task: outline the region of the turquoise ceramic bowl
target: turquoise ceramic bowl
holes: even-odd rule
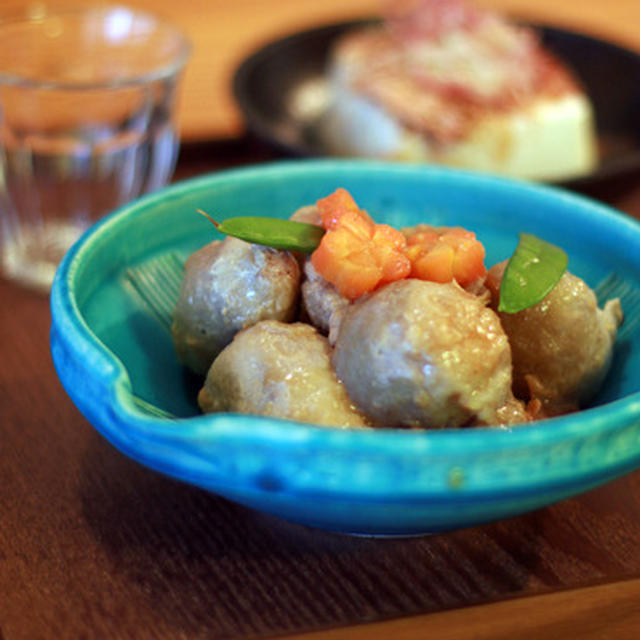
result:
[[[181,183],[126,206],[94,227],[71,249],[58,270],[52,291],[52,354],[61,381],[78,408],[113,445],[144,465],[242,504],[301,523],[330,530],[374,535],[408,535],[465,527],[530,511],[583,492],[640,466],[640,225],[636,221],[601,205],[560,190],[450,170],[366,162],[321,160],[288,162],[218,173]],[[176,360],[165,320],[131,282],[131,268],[146,273],[172,255],[183,256],[216,237],[214,229],[195,209],[203,208],[220,219],[242,213],[286,217],[300,205],[311,203],[340,186],[346,187],[377,220],[400,226],[426,221],[441,225],[462,225],[475,231],[486,247],[488,265],[512,254],[519,230],[530,232],[563,246],[570,256],[570,270],[595,287],[614,274],[613,291],[621,296],[627,319],[617,341],[612,371],[594,406],[576,414],[508,430],[348,431],[247,415],[199,415],[195,401],[198,382],[186,374]]]

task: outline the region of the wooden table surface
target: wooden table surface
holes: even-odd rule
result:
[[[640,470],[581,496],[517,518],[466,530],[409,539],[369,539],[334,535],[283,522],[166,478],[144,468],[112,448],[75,409],[55,376],[48,345],[50,318],[47,298],[0,280],[0,640],[84,638],[181,639],[290,637],[297,640],[361,638],[527,639],[623,639],[640,637]],[[257,44],[306,26],[375,12],[378,2],[362,0],[220,0],[206,1],[131,0],[130,4],[154,9],[181,24],[195,45],[184,88],[181,125],[185,144],[175,179],[223,168],[275,159],[274,152],[243,136],[242,124],[230,96],[228,82],[235,64]],[[508,8],[518,15],[590,31],[640,49],[640,5],[639,1],[556,3],[546,0],[496,0],[478,3]],[[595,187],[588,193],[640,219],[640,176],[632,175]],[[0,0],[0,8],[15,9],[15,0]]]

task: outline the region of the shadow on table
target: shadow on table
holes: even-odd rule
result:
[[[110,571],[127,585],[127,593],[120,597],[139,601],[141,622],[164,633],[177,630],[193,638],[205,632],[228,638],[304,631],[445,609],[602,581],[612,575],[626,575],[640,570],[640,533],[639,474],[632,474],[590,494],[518,518],[462,531],[407,539],[383,539],[350,537],[314,530],[262,514],[145,469],[117,452],[96,435],[86,452],[81,493],[84,517],[110,564]]]

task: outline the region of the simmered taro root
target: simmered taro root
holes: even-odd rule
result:
[[[302,297],[302,309],[313,326],[317,328],[324,334],[329,334],[330,342],[333,342],[334,336],[339,326],[339,320],[342,310],[351,303],[337,288],[320,276],[307,256],[301,256],[301,263],[304,276],[301,289]],[[291,220],[311,224],[322,225],[322,214],[314,204],[300,208],[291,216]]]
[[[306,260],[303,269],[305,277],[301,286],[303,307],[311,323],[322,332],[329,335],[330,343],[334,343],[342,314],[350,304],[350,300],[340,293],[335,286],[325,280],[318,274],[310,260]]]
[[[496,314],[478,297],[466,292],[456,283],[443,284],[413,279],[407,279],[392,283],[354,302],[344,314],[333,356],[335,370],[357,407],[378,425],[390,427],[419,427],[436,428],[523,422],[527,420],[523,405],[514,399],[511,389],[511,356],[508,341]]]
[[[238,334],[213,362],[198,398],[201,409],[206,412],[226,411],[264,415],[312,423],[345,427],[367,427],[367,421],[353,406],[343,386],[338,380],[330,363],[330,348],[326,339],[309,325],[301,323],[287,324],[275,321],[262,321]]]
[[[594,293],[582,281],[565,271],[567,257],[561,249],[525,233],[511,263],[514,269],[523,255],[535,257],[545,268],[528,281],[507,279],[501,306],[522,312],[497,314],[504,263],[486,273],[485,248],[473,232],[459,227],[434,227],[424,223],[398,231],[387,224],[376,223],[345,189],[339,188],[314,204],[298,209],[290,219],[307,225],[275,220],[253,228],[245,218],[217,225],[220,232],[291,249],[282,251],[228,237],[222,242],[213,242],[189,257],[172,327],[175,346],[182,363],[207,377],[197,399],[204,412],[239,412],[342,427],[433,428],[514,425],[578,409],[593,398],[610,367],[613,343],[623,314],[617,299],[598,309]],[[547,291],[561,279],[541,303],[539,291]]]
[[[576,410],[590,401],[601,386],[610,366],[613,344],[623,315],[618,298],[608,301],[602,309],[598,308],[595,293],[579,278],[566,271],[555,288],[538,304],[513,314],[503,313],[498,314],[512,348],[514,393],[518,396],[539,405],[540,417]],[[490,269],[487,282],[492,294],[492,306],[497,307],[500,285],[506,264],[502,262]]]
[[[300,265],[291,253],[245,242],[228,236],[222,241],[215,241],[192,254],[187,261],[181,289],[173,318],[172,331],[175,346],[179,359],[196,373],[206,373],[214,359],[238,331],[265,319],[291,321],[297,312],[300,277]]]
[[[322,216],[316,205],[306,205],[296,210],[290,217],[291,220],[309,224],[322,225]]]

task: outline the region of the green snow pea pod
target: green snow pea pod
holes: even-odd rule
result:
[[[197,211],[209,219],[221,233],[235,237],[250,243],[264,245],[277,249],[281,249],[311,253],[317,248],[325,232],[324,228],[316,225],[283,219],[254,216],[242,216],[230,218],[218,223],[202,210]]]
[[[519,237],[519,242],[513,255],[509,260],[501,282],[498,310],[508,313],[515,313],[538,303],[554,288],[567,268],[568,256],[562,249],[531,234],[521,233]]]

